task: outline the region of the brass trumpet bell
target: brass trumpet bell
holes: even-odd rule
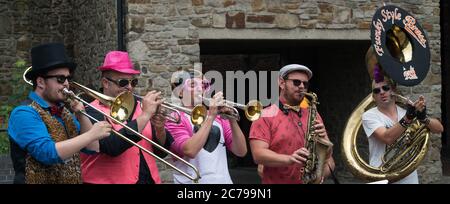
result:
[[[246,118],[250,121],[254,121],[258,120],[261,116],[263,107],[261,103],[262,102],[260,102],[256,100],[252,100],[248,102],[244,109]]]
[[[190,116],[191,114],[191,122],[195,125],[199,125],[203,123],[206,119],[207,115],[207,110],[205,106],[201,105],[196,105],[192,110]]]

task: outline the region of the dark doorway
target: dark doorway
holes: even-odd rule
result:
[[[340,140],[346,121],[353,109],[370,91],[370,82],[365,66],[364,57],[369,45],[369,41],[344,40],[222,40],[200,40],[201,58],[204,73],[210,70],[220,71],[223,75],[226,71],[241,71],[245,73],[251,70],[277,71],[286,64],[296,63],[308,66],[313,72],[310,90],[318,94],[320,104],[318,109],[323,118],[331,139],[334,144],[334,157],[337,163],[337,170],[342,171],[343,165],[340,158]],[[243,167],[256,168],[249,147],[249,152],[245,158],[230,158],[230,169],[237,167]],[[241,112],[240,126],[246,136],[248,136],[251,124]],[[235,87],[234,93],[239,89],[246,88],[248,94],[248,80],[245,87]],[[225,83],[223,87],[230,87]],[[267,80],[270,81],[270,75]]]
[[[450,139],[449,132],[450,124],[449,117],[450,119],[448,104],[450,101],[450,70],[450,36],[450,1],[440,1],[441,21],[441,56],[442,88],[442,118],[444,126],[444,132],[442,135],[442,152],[441,152],[443,167],[443,174],[447,176],[450,175]]]

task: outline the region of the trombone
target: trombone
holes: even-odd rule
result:
[[[166,102],[161,103],[162,110],[161,107],[157,114],[163,115],[166,119],[178,124],[180,123],[181,116],[180,111],[181,111],[191,116],[190,118],[192,123],[195,125],[201,125],[207,116],[207,112],[206,107],[202,105],[198,105],[191,109],[180,106]],[[143,97],[135,94],[132,94],[136,97],[142,101]]]
[[[238,110],[235,107],[243,109],[246,117],[249,121],[254,121],[258,120],[261,116],[263,106],[262,105],[258,100],[253,100],[249,101],[246,105],[241,104],[231,101],[225,100],[225,107],[232,109],[232,113],[221,113],[220,115],[225,116],[223,117],[239,120],[240,118]],[[201,95],[198,96],[209,103],[210,103],[212,99],[204,97]]]
[[[134,99],[133,95],[129,92],[125,92],[114,98],[104,95],[75,82],[70,82],[70,86],[74,86],[90,96],[99,100],[103,103],[110,105],[111,111],[111,116],[107,114],[95,107],[90,104],[68,89],[64,87],[63,91],[69,99],[76,99],[97,111],[103,115],[117,124],[122,126],[136,135],[150,143],[154,146],[182,162],[194,170],[196,176],[194,177],[176,167],[170,163],[159,157],[152,152],[133,141],[115,130],[112,130],[113,133],[157,159],[183,175],[191,180],[196,184],[200,178],[200,174],[197,168],[193,165],[178,156],[170,151],[161,146],[155,142],[149,139],[135,130],[124,124],[120,119],[125,118],[125,121],[131,114],[131,110],[133,109]],[[31,66],[24,71],[23,78],[26,83],[33,85],[31,80],[26,79],[25,74],[31,70]],[[85,112],[86,111],[81,111],[82,114],[94,121],[98,123],[98,120]],[[128,107],[132,107],[131,109]]]

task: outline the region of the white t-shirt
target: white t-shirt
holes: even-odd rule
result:
[[[377,107],[374,107],[363,114],[362,118],[362,122],[364,130],[368,138],[369,148],[370,156],[369,154],[370,165],[375,167],[379,167],[382,163],[382,158],[385,152],[386,148],[386,144],[385,144],[373,136],[372,135],[377,128],[383,127],[388,128],[392,127],[395,123],[387,116],[379,111]],[[418,177],[416,169],[411,174],[404,178],[394,183],[397,184],[418,184]],[[396,105],[397,109],[397,115],[398,117],[397,122],[406,114],[406,110]]]
[[[232,181],[229,172],[227,160],[226,143],[224,130],[222,125],[215,120],[211,129],[209,139],[211,139],[211,142],[207,141],[207,143],[198,153],[194,158],[190,158],[184,155],[183,159],[196,167],[200,173],[201,177],[199,181],[200,184],[232,184]],[[178,172],[174,170],[174,184],[192,184],[193,182]],[[189,174],[190,175],[195,175],[194,170],[178,160],[177,159],[174,163],[176,167]],[[186,121],[189,121],[191,127],[194,133],[194,126],[191,121],[186,118],[182,118]],[[181,117],[187,117],[183,113]],[[213,141],[213,138],[217,138],[217,141]],[[215,133],[216,137],[211,136]]]

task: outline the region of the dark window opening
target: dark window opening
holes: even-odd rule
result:
[[[203,64],[203,73],[211,70],[220,71],[224,77],[225,71],[236,71],[240,70],[246,73],[251,70],[260,71],[277,71],[286,64],[296,63],[305,65],[313,71],[310,90],[318,94],[319,104],[318,109],[323,119],[330,137],[334,145],[334,155],[337,165],[337,170],[343,172],[344,165],[340,157],[340,143],[344,126],[350,114],[360,101],[370,93],[370,79],[366,70],[364,58],[370,42],[366,40],[200,40],[201,55],[200,59]],[[243,158],[229,156],[229,166],[233,176],[233,168],[249,168],[252,172],[256,176],[256,166],[253,161],[250,148],[248,145],[248,154]],[[240,109],[241,118],[239,124],[244,134],[248,137],[251,124]],[[245,87],[236,87],[237,83],[235,80],[234,92]],[[246,102],[248,102],[248,79],[246,83],[247,95]],[[231,86],[224,84],[225,89]]]

